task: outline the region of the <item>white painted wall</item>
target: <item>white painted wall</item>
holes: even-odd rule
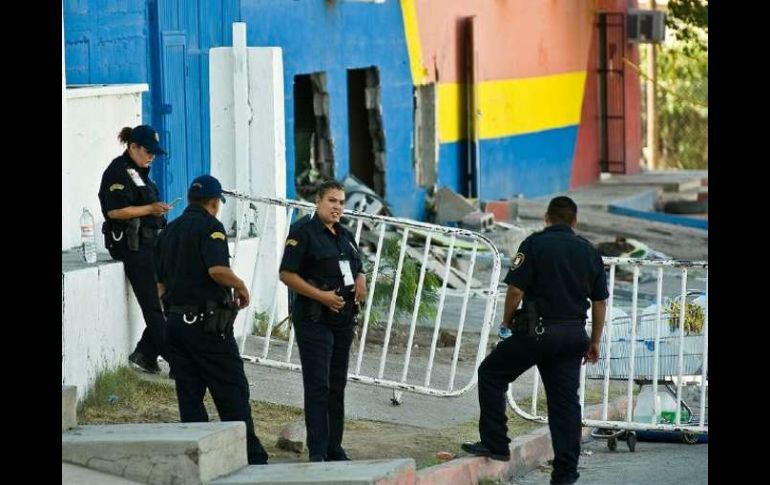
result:
[[[95,220],[95,232],[98,251],[105,252],[100,229],[103,221],[98,200],[98,191],[102,173],[109,163],[123,152],[124,148],[117,139],[118,132],[125,126],[135,126],[142,123],[141,106],[141,93],[148,90],[147,84],[68,87],[63,99],[62,219],[62,252],[80,245],[80,233],[79,220],[83,207],[88,207]]]
[[[141,124],[141,93],[148,90],[147,84],[75,87],[65,88],[64,55],[62,61],[62,384],[78,386],[78,400],[84,397],[100,371],[127,364],[127,357],[140,337],[145,325],[138,303],[126,279],[122,263],[112,261],[106,253],[100,231],[102,219],[97,195],[102,173],[112,159],[121,154],[124,148],[116,139],[121,127]],[[80,245],[79,220],[83,206],[88,207],[94,218],[99,261],[96,265],[87,265],[80,261],[78,252],[63,252]]]
[[[100,371],[127,365],[127,358],[144,329],[144,323],[140,309],[125,276],[122,263],[103,259],[96,265],[87,265],[79,261],[79,255],[72,253],[63,254],[62,265],[62,385],[76,385],[79,401],[85,396]]]
[[[235,62],[234,47],[211,48],[210,56],[211,170],[212,175],[218,178],[224,187],[246,192],[256,196],[286,197],[283,71],[281,48],[246,48],[246,65]],[[288,315],[287,288],[277,280],[286,229],[285,209],[271,208],[259,205],[256,229],[261,229],[264,217],[269,217],[267,230],[256,239],[241,241],[234,255],[233,268],[249,287],[252,294],[252,303],[248,312],[241,312],[236,323],[236,332],[243,332],[244,320],[256,312],[268,311],[276,301],[276,322]],[[231,202],[223,206],[220,218],[229,232],[233,226],[236,216],[236,204]],[[242,93],[242,82],[237,80],[237,76],[245,71],[248,81],[248,105],[236,107],[236,100]],[[244,113],[249,122],[247,127],[235,123],[237,119],[244,119]],[[259,254],[256,277],[252,270],[257,251]],[[240,36],[245,36],[245,31],[234,30],[234,43]],[[244,159],[242,148],[248,146],[248,157]]]

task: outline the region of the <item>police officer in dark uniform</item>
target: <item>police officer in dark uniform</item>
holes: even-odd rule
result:
[[[338,222],[343,213],[345,196],[343,186],[335,181],[328,181],[321,184],[317,192],[315,216],[301,218],[290,228],[280,269],[280,278],[295,294],[292,318],[302,366],[305,416],[310,461],[340,461],[349,459],[341,445],[344,425],[344,392],[346,384],[350,349],[352,343],[358,305],[366,296],[366,280],[354,235]]]
[[[160,146],[158,133],[151,126],[141,125],[134,128],[126,127],[121,130],[117,138],[127,146],[124,153],[112,161],[103,174],[98,196],[105,221],[102,228],[106,247],[113,258],[123,262],[126,274],[137,298],[145,321],[146,327],[128,361],[146,372],[159,373],[157,358],[162,352],[165,322],[156,288],[153,260],[153,247],[158,233],[166,224],[165,215],[171,207],[160,200],[157,186],[149,177],[150,165],[157,154],[166,154]]]
[[[254,431],[249,400],[249,387],[233,332],[233,324],[238,311],[249,304],[249,293],[244,283],[230,268],[228,243],[223,224],[215,217],[223,200],[220,182],[209,174],[194,179],[188,191],[188,205],[183,214],[170,223],[160,236],[155,249],[158,288],[167,314],[166,355],[175,376],[180,418],[182,422],[208,422],[208,416],[203,401],[206,388],[211,393],[221,421],[243,421],[246,425],[248,464],[266,464],[268,456]]]
[[[577,206],[570,198],[561,196],[550,201],[545,217],[546,229],[531,235],[522,242],[504,282],[508,284],[502,325],[510,327],[512,336],[500,342],[481,364],[478,371],[478,387],[480,407],[479,429],[481,441],[461,445],[464,450],[475,455],[506,461],[510,459],[505,410],[505,394],[510,383],[532,366],[537,365],[546,391],[549,422],[554,452],[552,484],[575,483],[579,477],[577,466],[580,452],[581,416],[578,394],[581,359],[592,363],[598,361],[600,341],[603,329],[608,293],[603,262],[597,250],[586,240],[576,235],[573,230],[576,224]],[[589,339],[585,330],[585,321],[590,299],[592,311],[592,335]],[[523,298],[521,310],[515,310]]]

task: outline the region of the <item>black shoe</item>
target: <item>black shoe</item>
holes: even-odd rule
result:
[[[323,456],[321,455],[311,455],[309,458],[309,462],[324,462],[325,460]]]
[[[157,363],[157,360],[151,360],[146,358],[142,353],[138,351],[134,351],[128,358],[129,362],[143,371],[154,374],[160,374],[160,368]]]
[[[573,476],[569,478],[555,478],[551,475],[551,485],[569,485],[575,483],[577,483],[577,479],[581,477],[579,473],[571,474]]]
[[[327,455],[325,459],[325,461],[351,461],[351,460],[346,454],[344,450],[340,450],[340,451],[333,453],[327,453]]]
[[[500,461],[510,461],[510,453],[502,454],[492,452],[479,441],[474,443],[464,443],[460,446],[464,451],[477,456],[481,456],[489,458]]]

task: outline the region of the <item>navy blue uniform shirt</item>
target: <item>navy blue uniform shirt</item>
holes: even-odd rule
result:
[[[608,298],[607,282],[603,262],[598,252],[589,241],[575,234],[568,224],[555,224],[529,236],[520,244],[519,251],[512,261],[512,266],[504,280],[506,284],[515,286],[524,292],[524,302],[536,301],[541,316],[546,320],[585,320],[590,301],[600,301]]]

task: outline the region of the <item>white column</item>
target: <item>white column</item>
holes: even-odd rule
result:
[[[213,48],[210,52],[211,171],[226,188],[234,189],[256,196],[285,197],[286,177],[284,118],[283,70],[281,48],[245,48],[245,28],[234,24],[234,47]],[[286,290],[282,284],[277,292],[279,257],[283,244],[279,235],[285,232],[285,210],[260,205],[256,228],[261,228],[262,219],[270,213],[270,223],[264,235],[256,241],[242,241],[232,268],[247,284],[252,281],[253,258],[259,244],[260,259],[256,266],[259,276],[252,300],[257,311],[268,311],[273,300],[277,297],[276,317],[278,322],[287,315]],[[224,204],[220,217],[229,232],[235,222],[234,203]],[[247,312],[242,311],[236,324],[236,334],[243,328],[243,320]],[[245,86],[235,79],[245,72],[248,76]],[[241,49],[245,49],[245,65],[239,61]],[[248,226],[243,226],[244,236],[248,235]],[[241,96],[246,88],[247,97]]]

